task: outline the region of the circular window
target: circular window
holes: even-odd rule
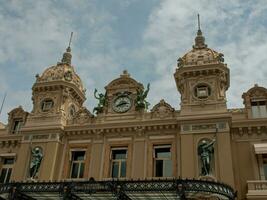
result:
[[[51,110],[54,104],[53,100],[51,99],[46,99],[42,101],[41,105],[41,109],[43,112],[47,112],[47,111]]]
[[[206,84],[198,84],[194,89],[194,93],[195,97],[196,97],[200,99],[204,99],[208,98],[211,94],[211,88]]]

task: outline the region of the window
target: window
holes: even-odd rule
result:
[[[209,86],[205,84],[200,84],[196,86],[194,90],[194,94],[197,98],[202,99],[208,98],[211,94],[211,90]]]
[[[0,176],[0,183],[8,183],[10,180],[11,175],[14,162],[14,158],[3,158],[3,163]]]
[[[72,151],[71,154],[71,163],[70,178],[83,178],[85,162],[85,151]]]
[[[266,101],[253,101],[251,102],[252,116],[254,118],[263,118],[267,117]]]
[[[154,176],[157,177],[171,177],[172,175],[172,167],[171,150],[171,146],[167,145],[169,146],[154,146]]]
[[[262,154],[262,166],[265,178],[266,181],[267,179],[267,154]]]
[[[116,149],[118,148],[113,148],[111,151],[111,177],[116,178],[121,178],[126,177],[126,170],[127,150],[126,148],[122,148]]]
[[[53,107],[53,103],[54,104],[52,99],[47,99],[43,101],[42,102],[41,107],[42,111],[45,111],[43,112],[48,111]]]
[[[13,123],[12,132],[14,134],[18,133],[21,127],[22,123],[22,119],[15,119]]]

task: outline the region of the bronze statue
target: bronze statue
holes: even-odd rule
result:
[[[211,174],[212,166],[211,167],[212,161],[212,154],[214,153],[214,149],[213,144],[214,144],[216,140],[214,139],[210,142],[209,142],[206,140],[202,140],[201,144],[198,147],[198,155],[200,156],[201,162],[201,175],[206,176]]]
[[[29,174],[31,179],[34,179],[36,176],[39,170],[43,156],[42,151],[43,150],[39,147],[35,147],[35,148],[31,150],[31,160]]]
[[[103,112],[103,109],[106,104],[106,94],[104,95],[103,93],[99,93],[97,97],[97,94],[96,96],[97,90],[96,88],[94,92],[94,97],[99,100],[97,107],[96,106],[93,110],[93,112],[97,111],[95,112],[98,114]]]
[[[147,96],[150,89],[150,85],[148,82],[147,89],[145,91],[142,89],[137,90],[137,96],[135,102],[137,111],[138,110],[143,109],[147,109],[150,104],[145,100]]]

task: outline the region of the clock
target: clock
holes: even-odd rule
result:
[[[128,97],[130,96],[120,96],[116,98],[115,98],[113,102],[113,106],[112,107],[114,111],[118,113],[122,113],[126,112],[131,108],[132,104],[132,102],[130,98]]]

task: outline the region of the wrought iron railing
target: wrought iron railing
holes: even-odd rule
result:
[[[19,200],[29,199],[33,200],[39,198],[33,195],[39,194],[39,196],[52,194],[57,194],[60,199],[68,200],[71,199],[83,199],[80,195],[94,195],[103,193],[112,195],[111,199],[130,200],[132,195],[138,194],[139,196],[143,194],[168,192],[173,194],[178,199],[187,199],[187,197],[193,194],[202,194],[214,196],[221,197],[224,199],[235,200],[236,194],[231,187],[223,183],[201,180],[177,179],[169,180],[171,179],[163,180],[120,180],[98,181],[91,179],[87,181],[47,182],[17,182],[4,184],[0,184],[0,196],[5,194],[8,198],[7,199],[21,199]],[[5,199],[3,196],[2,199]]]

